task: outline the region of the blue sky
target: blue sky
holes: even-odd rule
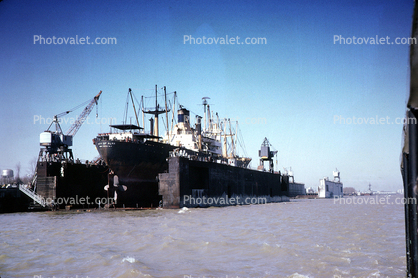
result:
[[[204,96],[210,97],[211,108],[223,117],[238,118],[248,154],[253,158],[252,166],[257,166],[259,147],[266,136],[278,152],[278,169],[293,167],[296,181],[317,188],[320,178],[331,175],[336,166],[340,171],[343,185],[365,190],[370,182],[374,190],[396,190],[402,187],[399,165],[402,124],[346,124],[333,122],[335,118],[389,118],[391,123],[405,115],[405,102],[409,86],[408,45],[334,44],[334,35],[348,37],[390,37],[390,41],[410,36],[413,1],[282,1],[256,3],[251,1],[6,1],[0,2],[0,70],[1,98],[0,169],[15,169],[18,162],[22,164],[22,174],[28,174],[31,162],[39,153],[39,134],[47,128],[47,124],[34,123],[35,117],[47,118],[77,106],[103,90],[99,106],[99,118],[114,117],[121,123],[128,88],[132,88],[139,100],[141,94],[151,94],[156,83],[158,87],[167,86],[167,92],[177,91],[180,103],[196,113],[202,114],[199,104]],[[84,124],[75,137],[73,151],[76,157],[90,160],[98,155],[91,140],[100,132],[108,132],[107,124]],[[184,35],[199,37],[266,37],[267,45],[201,45],[184,43]],[[50,45],[34,43],[35,35],[45,37],[115,37],[118,44],[108,45]],[[75,117],[82,112],[80,108],[68,116]],[[66,131],[69,125],[62,125]]]

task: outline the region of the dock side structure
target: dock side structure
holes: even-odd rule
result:
[[[191,160],[186,157],[181,157],[175,156],[168,159],[169,168],[167,173],[159,173],[159,193],[162,197],[163,204],[163,208],[201,207],[256,204],[285,201],[289,201],[289,177],[284,175],[254,170],[246,168],[236,167],[220,163]]]
[[[343,185],[340,181],[340,172],[337,170],[333,172],[334,180],[330,181],[328,177],[324,177],[324,178],[320,180],[320,184],[318,188],[318,197],[321,198],[343,197]]]

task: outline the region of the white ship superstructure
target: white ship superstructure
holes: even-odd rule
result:
[[[220,163],[226,163],[230,165],[242,167],[247,167],[251,160],[250,158],[236,156],[236,136],[237,128],[233,134],[230,119],[220,119],[216,112],[216,119],[211,116],[210,107],[207,103],[208,98],[204,97],[203,100],[204,111],[203,124],[202,126],[202,117],[196,116],[194,129],[191,125],[190,116],[190,111],[181,106],[177,113],[177,123],[172,129],[168,131],[163,139],[164,143],[177,147],[182,148],[196,152],[208,154],[216,161]]]

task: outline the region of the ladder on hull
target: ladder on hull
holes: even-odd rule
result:
[[[19,190],[28,196],[32,199],[37,203],[41,205],[42,207],[46,207],[46,202],[44,198],[27,188],[26,187],[25,185],[20,184],[19,186]]]

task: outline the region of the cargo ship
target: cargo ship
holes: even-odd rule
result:
[[[269,201],[282,201],[281,196],[288,196],[289,190],[289,177],[280,173],[274,173],[273,158],[277,152],[271,151],[269,142],[265,138],[260,151],[260,165],[256,171],[248,168],[251,158],[237,155],[238,135],[238,127],[234,129],[230,119],[220,119],[218,114],[211,112],[207,97],[202,98],[203,112],[203,117],[196,115],[195,124],[191,125],[190,111],[180,104],[176,110],[176,92],[174,92],[173,105],[171,113],[166,100],[162,108],[157,102],[159,92],[155,86],[155,108],[145,110],[142,96],[141,101],[142,123],[145,123],[145,114],[150,114],[154,116],[150,121],[150,132],[146,133],[140,125],[131,89],[128,90],[128,99],[131,99],[135,115],[136,124],[126,122],[116,125],[111,125],[110,133],[100,133],[93,141],[101,157],[117,178],[117,182],[109,188],[110,196],[114,195],[118,205],[135,206],[150,206],[179,207],[188,206],[179,200],[187,194],[203,197],[236,196],[267,196]],[[165,122],[167,127],[171,124],[171,128],[167,128],[164,137],[159,136],[159,114],[165,114]],[[183,182],[183,178],[171,185],[170,177],[174,175],[173,171],[180,171],[176,174],[184,173],[187,168],[187,182]],[[264,161],[270,161],[270,170],[264,169]],[[178,194],[171,191],[173,186],[178,187]],[[167,99],[166,89],[164,86],[164,99]]]
[[[172,151],[193,157],[199,160],[209,160],[232,164],[241,167],[246,167],[251,160],[250,158],[240,157],[235,154],[234,140],[232,143],[232,153],[227,154],[227,137],[233,136],[231,126],[229,135],[225,130],[228,119],[220,120],[218,116],[216,122],[210,115],[210,108],[207,102],[207,98],[203,98],[204,114],[204,126],[202,130],[201,116],[196,116],[196,124],[193,129],[190,124],[190,111],[181,106],[177,113],[177,123],[172,130],[166,132],[164,138],[159,137],[158,128],[158,114],[167,112],[160,110],[158,104],[154,111],[147,110],[142,112],[156,115],[151,122],[150,133],[140,132],[144,129],[138,125],[130,124],[110,125],[112,132],[99,134],[93,141],[100,155],[106,163],[118,176],[121,182],[155,182],[158,173],[161,173],[167,170],[167,159]],[[128,94],[133,95],[130,89]]]

